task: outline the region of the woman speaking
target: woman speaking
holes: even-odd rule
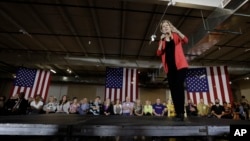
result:
[[[169,87],[171,92],[171,94],[174,106],[175,107],[176,117],[175,116],[176,121],[183,121],[184,119],[184,105],[185,99],[184,84],[186,73],[188,66],[188,65],[187,61],[183,52],[182,44],[187,43],[188,41],[187,37],[184,35],[172,25],[170,21],[166,20],[163,20],[160,24],[160,29],[162,33],[157,51],[157,55],[161,57],[164,70],[167,75]]]

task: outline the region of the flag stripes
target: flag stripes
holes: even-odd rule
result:
[[[17,73],[17,74],[13,87],[11,91],[11,96],[15,96],[17,94],[21,92],[24,92],[25,94],[25,98],[27,99],[30,97],[34,97],[35,95],[39,95],[45,100],[47,97],[48,92],[50,83],[51,75],[50,71],[42,70],[30,69],[24,68],[20,68]],[[25,81],[29,79],[33,79],[32,86],[26,85],[26,83]],[[34,79],[33,77],[33,76],[28,74],[31,73],[28,71],[32,70],[35,71]],[[22,74],[26,74],[28,75],[24,78],[20,72],[24,73]]]
[[[135,101],[138,97],[138,71],[137,69],[123,68],[107,68],[106,71],[106,76],[105,95],[105,99],[110,97],[111,101],[116,101],[114,100],[119,99],[120,101],[124,101],[127,96],[130,97],[131,101]],[[112,84],[113,82],[117,82],[116,84]],[[119,82],[123,83],[119,86]],[[116,75],[121,75],[119,76]]]
[[[226,66],[215,66],[213,67],[206,67],[206,71],[207,75],[206,76],[207,78],[209,91],[207,92],[203,92],[199,91],[193,92],[186,91],[187,99],[191,99],[195,104],[198,104],[200,101],[200,99],[204,99],[204,101],[206,104],[210,102],[214,102],[216,98],[220,99],[221,105],[225,100],[225,102],[232,103],[233,101],[232,93],[229,81],[229,78],[227,68]],[[188,71],[196,71],[195,69],[191,69]]]

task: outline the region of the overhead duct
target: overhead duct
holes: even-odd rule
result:
[[[249,0],[222,0],[221,3],[221,7],[225,9],[235,10],[239,8],[239,6],[243,4],[247,1]]]
[[[99,58],[81,57],[65,57],[65,59],[69,62],[73,64],[77,64],[84,65],[82,64],[93,65],[109,66],[118,67],[123,67],[140,68],[157,68],[155,69],[161,68],[161,64],[160,61],[144,60],[137,60],[121,59],[103,58]]]
[[[249,0],[237,0],[237,2],[229,0],[226,1],[228,2],[222,2],[220,6],[213,11],[207,18],[208,19],[203,19],[203,24],[198,28],[197,32],[193,34],[190,38],[189,44],[186,46],[185,51],[188,55],[188,60],[190,61],[194,59],[213,46],[220,41],[220,40],[224,33],[237,34],[241,34],[241,32],[236,32],[228,30],[224,30],[223,27],[223,22],[227,20],[230,17],[241,7]],[[216,34],[211,34],[213,33],[218,33]],[[222,8],[220,7],[224,7],[224,9]]]
[[[240,75],[249,74],[250,71],[250,67],[243,67],[245,66],[239,67],[231,67],[229,65],[228,69],[228,72],[231,74],[236,75]]]

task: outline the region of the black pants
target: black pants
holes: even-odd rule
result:
[[[187,69],[188,68],[184,68],[179,70],[168,72],[167,76],[168,78],[168,82],[172,98],[175,110],[175,111],[177,115],[184,114],[184,104],[185,100],[184,83],[186,75]]]

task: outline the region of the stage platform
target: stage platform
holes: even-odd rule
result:
[[[237,120],[223,119],[209,118],[193,117],[186,118],[183,122],[175,121],[171,118],[165,117],[143,116],[142,117],[130,116],[87,116],[75,115],[53,114],[43,115],[30,115],[8,116],[0,116],[0,136],[61,136],[66,138],[64,139],[68,139],[76,137],[100,137],[123,136],[128,136],[165,137],[208,137],[207,139],[211,140],[211,137],[227,137],[230,132],[230,125],[237,124],[250,125],[250,121]]]

